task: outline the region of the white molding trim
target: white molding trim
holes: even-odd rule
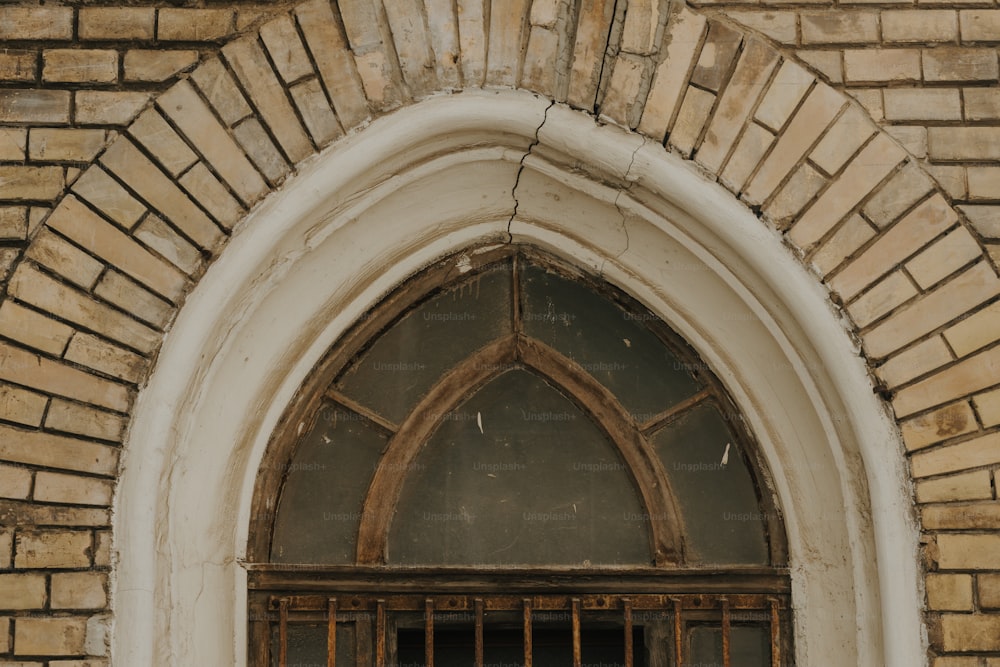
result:
[[[113,665],[244,665],[246,660],[246,578],[242,567],[254,484],[268,438],[299,385],[345,329],[402,280],[444,255],[509,236],[538,245],[570,261],[595,268],[670,322],[712,365],[750,421],[771,468],[788,529],[796,621],[796,665],[908,667],[926,664],[917,534],[902,446],[892,421],[873,394],[865,366],[819,284],[770,231],[730,194],[675,156],[621,129],[598,125],[588,116],[520,91],[481,91],[435,97],[382,117],[317,157],[249,216],[185,303],[166,339],[150,381],[140,394],[128,438],[116,501]]]

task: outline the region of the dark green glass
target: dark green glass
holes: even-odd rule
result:
[[[288,637],[287,667],[327,667],[327,637],[328,629],[326,623],[295,624],[288,625],[287,639]],[[356,667],[356,634],[354,624],[337,623],[336,665],[347,667]],[[279,667],[279,635],[277,626],[273,626],[271,632],[271,667]]]
[[[759,504],[753,480],[740,451],[739,445],[726,422],[725,417],[740,418],[734,415],[725,415],[713,404],[707,403],[692,409],[683,416],[660,430],[653,437],[653,445],[664,466],[680,508],[686,528],[687,557],[689,562],[701,564],[765,564],[769,561],[766,537],[766,516]]]
[[[730,664],[734,667],[771,667],[769,636],[766,628],[759,626],[731,626],[730,631]],[[702,667],[723,667],[722,632],[719,626],[698,626],[689,630],[689,658],[686,664]]]
[[[441,292],[409,311],[373,342],[337,383],[340,389],[348,396],[393,422],[399,424],[424,394],[450,369],[484,346],[511,332],[511,271],[509,263],[490,267],[469,281]]]
[[[648,523],[630,475],[611,441],[575,404],[532,372],[513,369],[493,380],[455,410],[449,412],[414,463],[414,469],[405,482],[389,536],[389,561],[394,564],[491,565],[564,565],[649,564],[651,556]]]
[[[352,564],[356,561],[356,540],[364,498],[381,454],[387,443],[387,436],[364,419],[353,413],[326,403],[320,411],[313,427],[301,440],[287,469],[287,475],[278,504],[271,548],[271,561],[277,563]]]
[[[575,361],[612,392],[629,412],[641,423],[697,392],[701,386],[692,375],[698,369],[677,357],[647,326],[646,320],[654,317],[648,313],[637,315],[627,311],[582,282],[570,280],[535,266],[523,268],[523,315],[525,333],[547,344]]]

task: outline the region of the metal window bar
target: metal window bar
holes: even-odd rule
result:
[[[781,624],[787,622],[790,606],[787,598],[766,594],[690,594],[678,595],[638,594],[628,595],[602,594],[574,597],[556,594],[527,597],[500,594],[489,596],[401,594],[375,597],[366,595],[331,597],[320,595],[272,595],[267,598],[270,622],[278,629],[277,663],[279,667],[288,667],[289,625],[293,622],[313,622],[325,620],[327,624],[327,666],[336,667],[337,628],[338,616],[349,621],[375,610],[375,667],[387,667],[389,658],[387,648],[388,616],[395,613],[424,611],[425,667],[434,666],[435,609],[474,610],[475,650],[475,666],[482,667],[484,663],[484,641],[485,611],[520,612],[522,618],[525,667],[532,667],[534,611],[569,611],[571,615],[573,665],[578,667],[582,664],[583,618],[587,613],[620,611],[624,629],[624,666],[632,667],[634,659],[633,632],[635,611],[668,613],[672,626],[672,656],[675,667],[685,667],[685,629],[692,623],[718,623],[721,630],[723,667],[732,667],[731,636],[734,611],[756,611],[763,615],[770,637],[770,667],[782,667],[782,645]]]

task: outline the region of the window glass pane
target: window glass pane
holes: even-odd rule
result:
[[[567,279],[533,265],[523,269],[523,316],[525,333],[539,339],[575,361],[615,394],[619,400],[641,423],[695,393],[701,387],[691,374],[691,369],[648,329],[641,317],[627,312],[583,283]]]
[[[490,267],[470,280],[436,295],[410,311],[383,333],[337,383],[345,394],[393,422],[399,424],[416,403],[445,372],[483,346],[511,332],[511,271],[509,262]]]
[[[690,562],[730,564],[765,564],[769,560],[765,534],[766,518],[758,503],[754,483],[739,450],[738,442],[729,429],[720,411],[714,404],[706,403],[694,408],[656,433],[653,438],[653,445],[663,464],[680,507],[687,531],[687,557]]]
[[[288,640],[287,667],[327,667],[327,623],[290,624],[287,631]],[[337,623],[337,634],[336,665],[347,667],[356,667],[356,636],[354,624]],[[271,633],[271,667],[279,667],[279,631],[277,626],[273,626]]]
[[[769,637],[766,629],[758,626],[732,626],[730,630],[730,664],[734,667],[769,667],[771,663]],[[722,632],[720,627],[699,626],[691,629],[689,635],[690,660],[687,664],[703,667],[723,667]]]
[[[651,557],[647,521],[629,474],[612,443],[578,407],[536,375],[524,370],[512,370],[493,380],[445,418],[416,460],[404,486],[389,537],[389,559],[391,563],[422,564],[582,564],[649,563]]]
[[[271,552],[271,561],[279,563],[347,564],[355,562],[357,533],[363,501],[381,453],[387,443],[387,436],[358,415],[326,403],[320,411],[314,427],[302,438],[288,468],[276,515]]]

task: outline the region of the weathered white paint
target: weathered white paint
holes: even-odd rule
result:
[[[490,241],[517,240],[532,242],[573,262],[593,267],[671,322],[716,370],[750,420],[770,462],[789,533],[796,611],[797,664],[906,666],[926,664],[916,535],[900,442],[893,425],[872,395],[865,368],[817,282],[748,210],[685,163],[642,139],[526,93],[498,91],[436,97],[383,117],[321,155],[251,214],[187,301],[164,344],[153,376],[139,397],[116,501],[115,665],[243,665],[246,658],[244,554],[253,486],[267,440],[297,388],[329,346],[392,287],[442,255]],[[540,126],[540,142],[528,157],[518,183],[519,165]],[[517,216],[511,223],[517,181]]]

